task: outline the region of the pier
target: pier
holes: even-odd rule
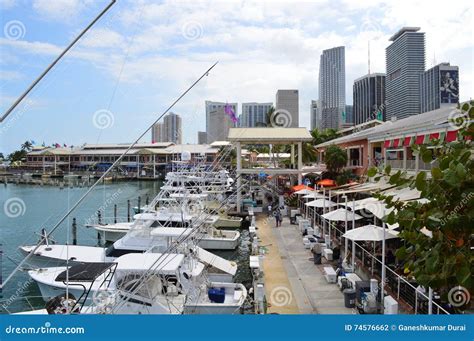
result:
[[[319,266],[314,264],[311,252],[303,246],[301,235],[296,226],[290,224],[289,218],[283,217],[282,227],[275,227],[275,219],[262,214],[257,219],[257,232],[261,245],[265,247],[266,251],[263,263],[265,277],[266,295],[269,305],[267,313],[288,314],[354,314],[355,310],[344,307],[344,298],[337,285],[328,283],[325,278],[323,272],[323,267],[329,265],[323,261]]]

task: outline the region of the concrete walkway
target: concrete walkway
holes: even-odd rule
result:
[[[268,253],[264,259],[264,268],[266,291],[268,301],[272,305],[268,312],[274,312],[284,314],[294,313],[309,314],[352,314],[356,312],[344,306],[344,298],[336,284],[328,284],[323,274],[324,260],[322,265],[314,265],[311,252],[303,246],[301,234],[296,225],[291,225],[288,218],[284,218],[281,228],[276,228],[274,219],[267,220],[264,215],[257,218],[258,235],[261,240],[261,245],[268,245]],[[283,300],[278,301],[278,292],[291,293],[291,300],[288,305],[279,306]]]

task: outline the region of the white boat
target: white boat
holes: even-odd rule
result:
[[[128,254],[118,258],[114,263],[100,263],[78,264],[68,268],[64,267],[30,270],[28,273],[33,280],[37,282],[44,300],[49,301],[54,298],[65,294],[67,288],[68,294],[73,296],[80,306],[80,313],[91,313],[108,312],[97,310],[109,304],[105,309],[115,313],[146,313],[161,314],[165,313],[212,314],[233,314],[239,312],[247,296],[247,292],[243,284],[212,282],[207,281],[207,273],[203,264],[192,257],[181,254],[163,254],[150,253],[146,254]],[[124,301],[117,304],[116,300]]]
[[[242,223],[243,218],[225,215],[219,215],[218,219],[214,225],[217,228],[240,228]]]
[[[114,242],[123,237],[130,229],[134,222],[119,222],[117,223],[108,225],[99,224],[95,224],[87,225],[87,227],[93,227],[99,234],[101,240],[107,242]]]
[[[107,248],[72,245],[60,245],[56,244],[44,245],[39,246],[35,252],[28,260],[28,266],[35,268],[39,268],[63,266],[67,264],[113,262],[119,257],[129,253],[158,253],[165,252],[178,238],[190,233],[192,229],[186,228],[163,228],[146,231],[140,229],[129,233],[123,238],[117,241]],[[191,242],[182,244],[180,249],[186,251],[193,250],[197,255],[199,259],[209,267],[208,271],[211,280],[226,282],[232,282],[237,270],[237,264],[204,250]],[[26,257],[35,247],[33,246],[24,246],[19,249]]]

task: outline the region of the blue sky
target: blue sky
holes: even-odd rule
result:
[[[412,1],[344,0],[292,1],[134,1],[120,0],[55,68],[0,127],[0,151],[7,154],[26,140],[73,145],[102,142],[131,142],[188,86],[208,67],[218,60],[218,67],[172,110],[183,116],[183,142],[196,143],[198,130],[205,130],[204,100],[239,102],[274,102],[276,89],[295,88],[300,89],[300,126],[309,126],[309,109],[311,100],[318,97],[317,77],[321,50],[340,45],[346,45],[346,103],[352,103],[352,81],[367,73],[367,41],[371,46],[371,72],[385,72],[385,48],[389,43],[388,38],[402,26],[419,26],[426,34],[426,65],[447,61],[460,67],[460,91],[462,100],[469,99],[473,92],[473,49],[472,8],[468,1],[455,1],[448,7],[445,1]],[[0,109],[3,113],[21,93],[109,1],[103,0],[0,0]]]

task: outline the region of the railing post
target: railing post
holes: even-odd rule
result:
[[[114,223],[117,223],[117,204],[114,204]]]
[[[127,222],[130,222],[130,200],[127,200]]]
[[[141,198],[142,197],[138,196],[138,213],[141,213]]]
[[[397,276],[398,285],[397,294],[397,299],[401,298],[400,297],[400,276]]]
[[[76,218],[73,218],[72,225],[72,230],[73,242],[72,240],[73,245],[77,245],[77,229]]]
[[[101,220],[101,211],[99,210],[97,211],[98,221],[99,226],[100,225],[102,221]]]

